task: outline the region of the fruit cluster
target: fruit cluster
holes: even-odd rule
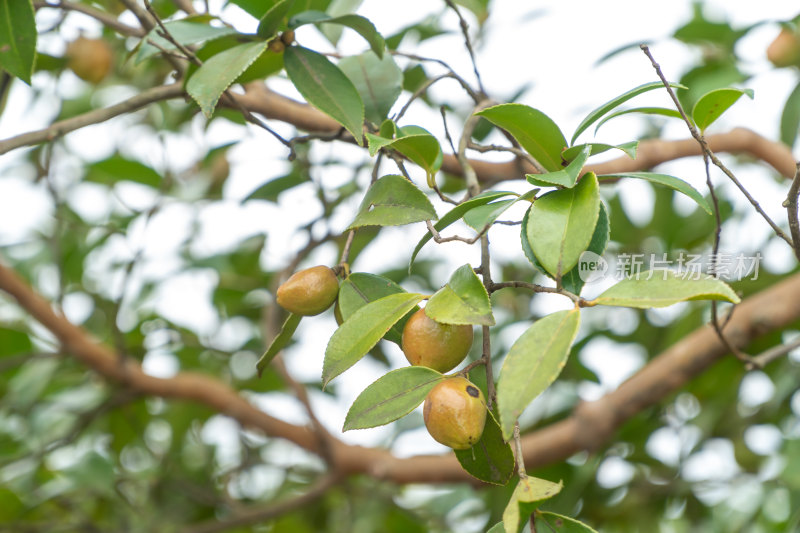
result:
[[[463,376],[448,377],[433,387],[425,399],[423,411],[426,428],[435,440],[454,449],[469,449],[482,437],[486,419],[486,408],[484,396],[480,389]],[[428,367],[441,373],[449,372],[461,363],[469,352],[473,342],[473,330],[471,325],[443,324],[428,317],[424,309],[419,309],[407,321],[403,329],[401,343],[403,352],[411,365]],[[320,265],[297,272],[288,278],[277,290],[277,303],[285,309],[297,315],[308,316],[318,315],[328,309],[337,300],[339,285],[337,275],[330,267]]]

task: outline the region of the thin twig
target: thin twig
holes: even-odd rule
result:
[[[504,288],[524,288],[532,291],[536,293],[545,293],[558,294],[567,297],[582,307],[587,306],[588,302],[579,296],[572,293],[562,288],[548,287],[529,282],[519,281],[507,281],[503,282],[492,283],[487,289],[490,294]]]
[[[751,358],[752,369],[762,369],[768,364],[784,356],[800,346],[800,335],[795,340],[766,350],[758,355]]]
[[[81,13],[95,19],[104,25],[125,36],[142,37],[146,34],[142,29],[122,23],[115,17],[111,14],[87,5],[69,2],[63,0],[56,3],[50,3],[38,0],[33,3],[35,9],[47,8],[58,9],[65,11],[73,11]]]
[[[513,438],[515,445],[515,457],[517,465],[518,476],[523,480],[527,478],[527,474],[524,462],[524,457],[520,435],[519,421],[517,421],[514,427]]]
[[[477,66],[476,59],[468,29],[468,24],[452,0],[446,0],[447,5],[455,12],[459,20],[461,30],[464,37],[465,45],[466,48],[470,57],[476,79],[481,95],[486,95],[486,91],[483,85],[481,77]]]
[[[449,71],[449,77],[451,77],[458,81],[459,83],[469,95],[477,106],[484,98],[477,92],[448,64],[444,61],[440,59],[424,57],[414,54],[396,51],[390,51],[390,54],[422,62],[433,62],[439,64]]]
[[[796,171],[786,198],[782,205],[787,209],[788,221],[793,244],[793,248],[796,258],[800,261],[800,223],[798,220],[798,196],[800,196],[800,161],[796,166]]]

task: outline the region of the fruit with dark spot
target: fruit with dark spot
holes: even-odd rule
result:
[[[439,323],[426,315],[424,309],[420,309],[408,319],[404,327],[402,335],[402,349],[409,362],[414,366],[425,366],[443,373],[450,371],[463,361],[472,346],[473,338],[473,329],[471,325],[455,325]]]
[[[330,307],[334,302],[338,294],[339,286],[337,277],[332,269],[321,264],[295,273],[279,286],[276,296],[278,304],[292,313],[305,316],[313,316],[321,313]]]
[[[68,45],[66,50],[67,66],[80,78],[93,84],[98,84],[107,76],[112,67],[113,55],[111,48],[104,40],[80,37]]]
[[[468,449],[475,445],[480,438],[483,432],[487,415],[484,397],[481,391],[467,379],[462,377],[447,378],[435,386],[428,394],[425,400],[423,411],[424,421],[430,435],[437,441],[456,450]]]

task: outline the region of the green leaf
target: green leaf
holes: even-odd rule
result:
[[[17,77],[30,85],[36,55],[37,33],[34,8],[31,0],[3,0],[0,4],[0,68]]]
[[[0,327],[0,357],[31,352],[33,349],[33,345],[28,334],[22,331]]]
[[[658,107],[640,107],[620,111],[607,115],[600,121],[598,123],[595,128],[595,135],[600,127],[611,119],[621,116],[634,113],[638,114],[653,115],[657,115],[672,118],[682,119],[681,113],[674,109]]]
[[[406,292],[403,288],[390,279],[378,275],[367,273],[353,272],[340,285],[338,300],[339,308],[343,321],[347,321],[357,310],[369,303],[389,295]],[[384,337],[388,340],[401,346],[402,331],[408,316],[415,312],[417,308],[412,308],[407,314],[391,327]]]
[[[703,131],[715,121],[743,95],[746,95],[753,99],[753,92],[750,88],[745,90],[730,88],[723,88],[710,91],[702,96],[696,103],[692,112],[692,118],[699,129]]]
[[[534,253],[549,274],[557,279],[576,265],[581,253],[587,249],[594,231],[598,217],[600,201],[597,177],[591,172],[584,175],[575,188],[554,191],[539,198],[533,204],[527,227],[527,236]]]
[[[258,361],[256,366],[259,377],[274,358],[290,341],[302,318],[302,315],[289,314],[282,327],[280,332],[274,339],[266,351]]]
[[[487,533],[505,533],[505,528],[502,522],[500,522],[492,526],[488,531],[487,529]]]
[[[391,142],[390,146],[405,156],[426,171],[430,183],[432,177],[441,165],[442,155],[442,151],[437,139],[428,133],[417,134],[400,137]]]
[[[522,104],[511,103],[494,106],[476,113],[511,134],[530,155],[545,169],[552,172],[562,170],[562,161],[561,152],[567,145],[564,135],[555,123],[546,115],[538,110]]]
[[[272,202],[277,202],[279,195],[285,191],[308,181],[308,178],[296,170],[292,170],[289,174],[271,180],[259,187],[244,198],[241,203],[251,200],[264,200]]]
[[[393,105],[402,92],[402,72],[391,55],[386,55],[380,60],[373,52],[369,51],[362,54],[343,58],[339,63],[339,67],[351,81],[358,91],[364,103],[366,119],[376,124],[381,123],[387,116]]]
[[[505,485],[515,470],[515,462],[513,453],[509,444],[504,441],[500,428],[492,413],[488,414],[483,434],[480,439],[472,448],[465,450],[455,450],[455,454],[459,462],[466,472],[483,482],[501,485]]]
[[[709,214],[714,213],[706,200],[699,192],[686,182],[676,177],[663,174],[647,172],[632,172],[630,173],[621,173],[598,176],[599,180],[609,179],[630,178],[644,179],[653,183],[665,186],[682,193],[693,200],[705,211]]]
[[[538,531],[544,531],[556,533],[598,533],[595,529],[573,518],[563,515],[547,511],[537,511],[535,520]]]
[[[215,55],[206,61],[189,79],[186,85],[186,90],[198,104],[206,117],[210,118],[223,92],[263,53],[267,46],[267,42],[254,42],[239,45]]]
[[[197,44],[237,33],[235,29],[226,26],[216,27],[203,23],[184,20],[165,21],[164,25],[176,41],[182,45],[187,46]],[[173,43],[159,35],[159,28],[154,28],[144,38],[137,54],[135,64],[138,64],[145,60],[162,52],[162,50],[171,51],[178,49]]]
[[[550,314],[534,322],[514,343],[504,361],[498,381],[497,390],[498,411],[504,438],[508,440],[513,436],[513,428],[519,416],[532,400],[544,391],[556,378],[564,367],[578,329],[580,312],[576,309]]]
[[[592,146],[586,145],[566,167],[558,171],[539,174],[527,174],[526,177],[529,182],[535,185],[544,186],[560,185],[569,188],[574,187],[582,170],[592,151]]]
[[[616,306],[642,308],[666,307],[682,301],[699,300],[720,300],[738,304],[740,299],[732,289],[725,283],[710,276],[705,276],[700,279],[692,279],[688,276],[684,277],[672,271],[666,270],[653,270],[640,273],[636,276],[622,280],[599,295],[592,303],[597,305]]]
[[[384,39],[377,30],[372,22],[363,16],[352,14],[348,14],[337,16],[332,16],[326,13],[315,11],[306,11],[292,18],[289,22],[289,28],[296,28],[308,24],[335,24],[345,26],[354,30],[362,36],[369,44],[371,49],[379,58],[383,57],[385,47],[385,43]]]
[[[639,143],[639,141],[632,141],[616,145],[612,145],[601,143],[589,143],[576,145],[569,148],[562,153],[562,155],[566,160],[570,161],[587,146],[591,148],[590,157],[607,151],[612,149],[616,149],[622,151],[632,159],[635,159]]]
[[[489,296],[483,284],[468,263],[457,269],[451,276],[447,284],[432,296],[425,308],[426,315],[438,322],[449,324],[464,325],[471,324],[491,326],[496,325],[492,312]]]
[[[479,206],[484,205],[494,200],[507,196],[516,195],[514,192],[500,191],[497,192],[489,191],[480,194],[458,205],[443,216],[433,227],[440,232],[464,216],[469,211]],[[414,261],[419,252],[426,243],[433,238],[431,232],[426,232],[417,244],[412,254],[409,266],[409,272],[410,272]]]
[[[798,133],[800,129],[800,82],[790,94],[785,104],[781,115],[780,128],[780,138],[783,143],[792,148],[796,141]]]
[[[348,229],[371,225],[384,226],[390,226],[403,225],[421,221],[437,219],[435,209],[425,194],[421,191],[408,179],[399,175],[388,175],[379,179],[370,187],[365,195],[355,219],[350,225]]]
[[[87,166],[87,173],[84,179],[86,181],[108,185],[110,186],[121,181],[131,181],[154,188],[158,188],[162,184],[162,179],[158,172],[151,168],[137,161],[129,159],[117,154]]]
[[[422,294],[404,293],[392,294],[370,303],[359,309],[335,331],[328,343],[325,354],[322,373],[323,387],[336,377],[361,359],[387,332],[393,325],[425,298]]]
[[[22,365],[18,371],[9,382],[7,392],[4,396],[4,401],[16,408],[26,408],[34,403],[44,391],[59,368],[59,361],[55,359],[31,359]]]
[[[590,112],[579,125],[572,137],[570,144],[574,144],[577,137],[591,125],[607,113],[625,102],[637,96],[646,92],[665,87],[661,81],[647,83],[634,88],[612,99]],[[670,88],[687,89],[682,85],[674,83],[669,83]]]
[[[495,222],[498,217],[516,203],[516,200],[502,200],[476,207],[468,211],[463,217],[466,224],[477,231],[480,232]]]
[[[520,480],[515,489],[508,504],[503,513],[503,523],[506,533],[519,533],[526,524],[531,513],[537,508],[541,501],[551,498],[560,492],[563,486],[563,482],[555,483],[545,480],[529,476]]]
[[[610,222],[606,207],[601,200],[597,224],[589,244],[586,250],[601,257],[607,246],[610,238]],[[562,276],[562,285],[564,289],[571,292],[576,295],[580,293],[584,285],[584,281],[580,275],[580,264],[578,264],[568,272]]]
[[[275,36],[283,21],[294,4],[294,0],[280,0],[273,5],[264,15],[260,20],[256,34],[262,39],[267,40]]]
[[[391,371],[367,387],[355,400],[348,412],[344,424],[343,431],[369,428],[387,424],[408,414],[423,402],[428,393],[434,386],[445,378],[441,373],[426,367],[418,366],[410,366]]]
[[[335,65],[324,56],[313,51],[299,46],[290,46],[284,50],[284,63],[288,76],[297,89],[308,102],[333,118],[348,130],[354,137],[359,146],[363,145],[362,127],[364,120],[364,106],[357,90],[347,76]]]

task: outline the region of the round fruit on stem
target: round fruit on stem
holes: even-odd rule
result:
[[[768,60],[775,66],[781,68],[796,65],[800,65],[800,34],[787,28],[782,28],[780,32],[768,47],[766,53]]]
[[[111,69],[113,58],[113,54],[108,43],[101,39],[90,39],[81,36],[67,46],[66,53],[67,65],[79,78],[96,85],[107,76]]]
[[[414,366],[425,366],[443,373],[450,371],[463,361],[472,346],[473,338],[473,328],[469,325],[454,325],[440,323],[430,318],[425,313],[423,308],[409,318],[404,327],[402,335],[402,349],[409,362]]]
[[[457,450],[468,449],[477,443],[483,432],[486,419],[486,407],[484,397],[481,391],[467,379],[462,377],[453,377],[445,380],[435,386],[428,394],[425,400],[423,411],[424,421],[430,435],[438,442]]]
[[[276,299],[279,305],[292,313],[305,316],[313,316],[321,313],[330,307],[337,298],[339,287],[338,280],[333,270],[326,266],[320,265],[297,272],[288,278],[277,290]]]

